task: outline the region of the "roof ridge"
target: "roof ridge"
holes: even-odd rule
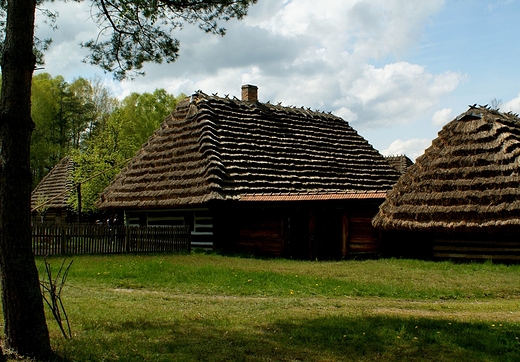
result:
[[[314,110],[310,107],[290,105],[283,105],[282,102],[273,103],[269,100],[266,102],[262,102],[258,101],[254,102],[245,101],[240,99],[235,96],[231,96],[225,93],[224,97],[218,96],[218,93],[214,93],[209,95],[199,89],[186,98],[190,98],[190,104],[197,101],[199,99],[210,100],[218,100],[233,103],[251,108],[266,107],[269,109],[284,110],[302,114],[310,113],[313,115],[322,115],[326,117],[330,116],[330,117],[342,119],[342,118],[335,115],[330,111],[315,109]],[[348,123],[348,121],[344,120],[343,121]]]

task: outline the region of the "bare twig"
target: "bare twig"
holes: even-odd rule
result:
[[[71,266],[73,262],[73,260],[65,267],[66,260],[64,259],[54,279],[53,278],[50,262],[46,259],[44,259],[45,267],[45,274],[40,282],[42,289],[42,295],[44,300],[49,307],[63,335],[67,339],[71,339],[72,337],[71,329],[69,319],[64,307],[61,297],[61,292],[64,286]],[[64,320],[66,324],[67,331],[64,326]]]

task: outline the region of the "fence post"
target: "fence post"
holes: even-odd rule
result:
[[[125,232],[124,241],[124,249],[123,249],[125,253],[128,253],[129,251],[130,230],[130,226],[126,225],[124,227],[124,234]]]
[[[62,236],[61,238],[60,253],[61,255],[65,255],[66,250],[67,234],[67,228],[60,226],[58,226],[59,234],[63,235]]]
[[[191,228],[188,226],[186,226],[185,229],[185,238],[186,248],[188,252],[191,252]]]

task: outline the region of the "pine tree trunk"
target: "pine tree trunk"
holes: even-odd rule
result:
[[[31,182],[30,161],[30,139],[33,128],[30,102],[32,74],[35,66],[35,57],[32,50],[33,42],[36,0],[8,0],[6,36],[1,64],[2,72],[2,87],[0,101],[0,274],[2,289],[2,298],[6,340],[4,345],[20,355],[45,358],[51,355],[50,341],[43,308],[43,302],[31,242],[30,205]]]

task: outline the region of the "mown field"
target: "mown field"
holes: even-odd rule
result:
[[[520,265],[464,264],[407,260],[382,260],[323,262],[309,262],[285,260],[268,260],[200,254],[185,255],[119,256],[83,256],[74,258],[62,296],[71,324],[73,339],[64,339],[51,316],[48,318],[54,350],[68,361],[515,361],[520,361]],[[61,266],[62,258],[49,259],[54,268]],[[42,268],[43,260],[38,258],[38,265]]]

